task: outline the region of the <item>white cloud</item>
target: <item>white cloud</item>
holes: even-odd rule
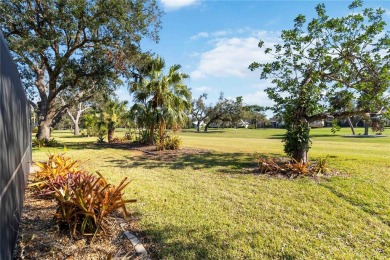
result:
[[[270,62],[273,58],[269,55],[265,55],[263,50],[259,49],[258,46],[259,38],[267,42],[266,47],[272,47],[278,40],[277,34],[269,32],[258,32],[256,33],[252,33],[252,36],[245,38],[239,38],[235,37],[218,39],[213,42],[213,49],[205,52],[200,55],[200,60],[196,69],[191,74],[191,78],[196,79],[211,77],[225,77],[229,76],[244,77],[254,74],[248,70],[248,66],[254,61],[263,62]]]
[[[196,40],[201,38],[205,38],[209,37],[209,34],[206,32],[201,32],[197,34],[190,37],[191,40]]]
[[[257,92],[244,95],[243,96],[243,100],[245,104],[252,105],[268,106],[272,106],[273,105],[273,101],[270,100],[267,95],[262,89],[261,91],[257,91]]]
[[[200,86],[202,87],[196,87],[195,86],[194,91],[202,93],[209,93],[213,91],[213,89],[209,87],[205,86]]]
[[[189,6],[197,4],[200,1],[198,0],[161,0],[161,2],[164,8],[168,10],[174,10]]]

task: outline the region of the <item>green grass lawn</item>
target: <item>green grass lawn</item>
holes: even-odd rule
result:
[[[309,155],[313,159],[329,155],[330,166],[340,171],[340,175],[318,181],[307,178],[290,180],[253,174],[253,152],[270,155],[283,155],[282,129],[213,129],[208,133],[197,133],[192,130],[183,130],[181,135],[184,147],[208,149],[208,153],[177,156],[174,160],[164,161],[146,158],[138,151],[104,148],[86,144],[95,142],[96,138],[74,138],[69,131],[57,131],[52,135],[59,141],[67,145],[68,155],[86,162],[84,167],[91,171],[99,171],[111,182],[117,183],[125,176],[133,180],[125,192],[125,198],[135,198],[139,201],[130,207],[138,221],[143,240],[154,244],[149,249],[155,259],[390,259],[390,137],[366,138],[350,138],[350,129],[343,129],[334,136],[329,129],[315,129],[311,131],[313,143]],[[48,148],[33,148],[33,160],[47,159]],[[116,135],[125,135],[123,130]],[[50,151],[63,151],[59,148]],[[390,132],[388,128],[384,133]]]

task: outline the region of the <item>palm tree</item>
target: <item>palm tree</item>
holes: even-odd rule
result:
[[[103,106],[103,113],[104,121],[106,122],[107,126],[107,132],[108,142],[112,142],[114,135],[115,129],[117,125],[125,115],[126,113],[126,106],[128,102],[124,101],[120,102],[119,100],[115,99],[110,99],[106,101],[106,102]]]
[[[187,74],[180,72],[181,65],[174,65],[170,67],[167,75],[164,75],[165,61],[159,56],[152,60],[145,70],[144,75],[136,82],[131,85],[130,92],[134,95],[133,100],[135,103],[132,108],[133,113],[137,115],[137,120],[140,124],[145,126],[149,131],[149,143],[154,144],[154,132],[157,128],[159,136],[162,137],[168,125],[172,127],[184,124],[187,117],[187,113],[191,108],[191,92],[184,83],[185,79],[190,78]]]

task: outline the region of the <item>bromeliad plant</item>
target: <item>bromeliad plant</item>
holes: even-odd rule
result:
[[[109,184],[99,172],[95,175],[80,169],[79,163],[63,154],[54,154],[49,156],[49,160],[44,163],[35,163],[41,169],[34,174],[32,182],[29,186],[35,188],[40,194],[53,198],[57,201],[57,209],[54,215],[61,227],[67,227],[74,235],[78,232],[84,235],[89,235],[96,234],[100,229],[106,231],[107,216],[121,208],[125,218],[129,215],[126,209],[126,204],[136,201],[134,200],[124,200],[122,196],[124,188],[129,184],[126,177],[116,186]]]
[[[328,167],[328,157],[319,159],[315,161],[311,162],[298,161],[292,158],[291,159],[285,158],[264,157],[256,153],[255,153],[254,157],[258,165],[258,168],[261,174],[278,174],[293,178],[301,176],[316,176],[328,174],[331,171]]]
[[[58,183],[53,183],[53,189],[55,190],[54,197],[58,203],[55,217],[58,221],[60,225],[67,227],[75,235],[79,230],[82,235],[90,235],[95,234],[99,229],[106,230],[107,216],[118,209],[122,209],[125,218],[129,215],[126,209],[126,204],[137,200],[124,200],[122,197],[122,191],[129,183],[126,178],[122,180],[118,186],[108,184],[105,178],[99,173],[95,175],[81,172],[76,174],[68,174],[65,180]]]
[[[61,178],[70,174],[74,174],[80,172],[80,166],[79,162],[68,157],[63,154],[49,154],[49,160],[45,162],[38,162],[34,164],[39,167],[39,170],[32,175],[32,180],[29,186],[34,188],[39,191],[43,193],[51,193],[47,189],[51,187],[51,183],[56,180],[58,182]]]

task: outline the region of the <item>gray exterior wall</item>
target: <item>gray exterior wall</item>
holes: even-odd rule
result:
[[[30,119],[29,104],[24,91],[16,66],[11,57],[2,35],[0,33],[0,138],[0,259],[11,259],[17,238],[20,218],[23,205],[25,187],[30,168],[31,156],[31,138]]]

